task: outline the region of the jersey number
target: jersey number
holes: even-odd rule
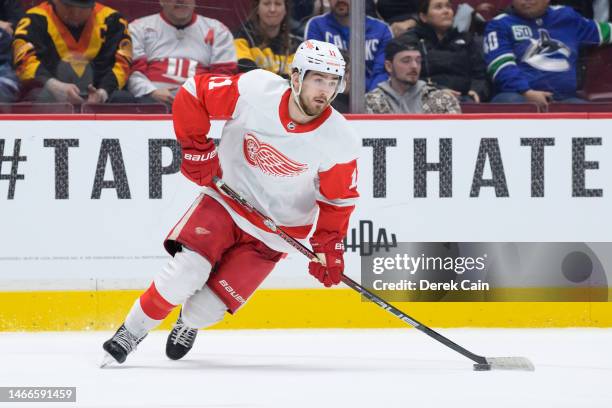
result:
[[[176,80],[177,82],[181,82],[191,77],[195,76],[197,67],[197,61],[186,58],[167,58],[167,70],[166,75],[168,78]]]
[[[349,189],[353,189],[357,187],[357,178],[358,174],[357,169],[355,169],[352,174],[352,178],[350,187],[349,188]]]
[[[211,77],[209,82],[209,86],[208,89],[211,90],[215,88],[231,85],[232,81],[232,80],[226,77]],[[223,79],[223,81],[219,82],[212,82],[219,79]]]
[[[30,18],[23,18],[19,23],[16,29],[14,34],[15,36],[20,35],[26,36],[28,35],[27,28],[31,23],[31,22]]]
[[[484,49],[485,53],[488,53],[497,49],[499,46],[497,35],[498,34],[494,31],[493,31],[486,36],[484,43]]]

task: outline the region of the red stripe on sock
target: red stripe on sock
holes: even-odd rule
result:
[[[157,290],[154,283],[140,296],[140,302],[142,309],[146,315],[155,320],[163,320],[176,305],[174,305],[166,301]]]

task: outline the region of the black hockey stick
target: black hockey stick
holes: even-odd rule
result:
[[[473,353],[432,329],[414,319],[363,287],[348,276],[343,275],[342,282],[360,294],[403,321],[441,343],[475,362],[473,370],[484,371],[495,369],[534,371],[534,366],[530,360],[524,357],[485,357]],[[316,254],[277,226],[274,221],[255,208],[237,192],[231,188],[223,181],[215,176],[214,181],[218,189],[251,213],[260,218],[269,229],[298,251],[314,262],[320,262]]]

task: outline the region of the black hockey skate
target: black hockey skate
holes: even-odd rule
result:
[[[101,368],[105,367],[115,361],[120,364],[125,361],[129,353],[135,350],[137,346],[146,336],[139,338],[135,336],[127,330],[123,324],[122,324],[112,338],[103,343],[103,348],[107,353],[105,356],[104,360],[101,365]]]
[[[198,329],[194,329],[185,325],[181,315],[179,315],[178,319],[168,337],[166,345],[166,353],[167,357],[173,360],[178,360],[184,357],[192,348],[198,332]]]

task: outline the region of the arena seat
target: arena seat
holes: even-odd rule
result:
[[[86,103],[81,106],[81,113],[93,114],[91,113],[100,114],[165,114],[169,113],[169,108],[164,104],[118,104],[120,103],[112,104],[100,104]]]
[[[482,103],[478,104],[474,103],[463,103],[461,105],[462,113],[474,114],[487,113],[535,113],[539,112],[538,105],[531,103],[504,104],[500,103]]]
[[[548,108],[548,112],[612,112],[612,102],[604,102],[602,103],[594,102],[592,103],[577,104],[565,103],[553,103],[549,104]]]
[[[480,0],[450,0],[455,11],[459,5],[463,3],[469,4],[473,8],[478,11],[478,6],[480,6],[484,3],[490,3],[493,7],[492,9],[480,8],[479,13],[487,22],[502,12],[511,4],[511,0],[490,0],[486,1]]]
[[[74,106],[68,103],[41,103],[22,102],[18,103],[0,103],[0,114],[71,114],[76,112]]]
[[[587,62],[583,88],[579,93],[584,97],[590,101],[603,101],[612,102],[612,78],[610,74],[612,67],[612,46],[590,49],[587,58]]]

